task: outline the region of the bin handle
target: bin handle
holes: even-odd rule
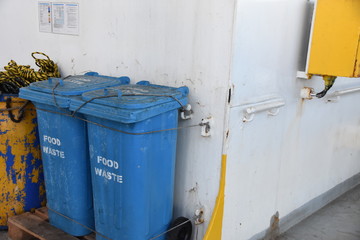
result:
[[[19,109],[19,113],[16,120],[16,118],[12,112],[11,107],[11,103],[12,99],[11,98],[7,98],[6,101],[6,107],[8,110],[8,114],[10,118],[13,122],[18,123],[22,121],[23,120],[25,111],[24,111],[26,106],[31,102],[28,99]]]

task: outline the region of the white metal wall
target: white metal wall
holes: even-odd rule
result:
[[[155,83],[176,86],[187,85],[190,89],[190,101],[194,109],[194,119],[180,122],[181,127],[197,123],[203,118],[212,116],[215,122],[211,138],[201,137],[199,127],[179,131],[175,195],[175,215],[192,216],[195,208],[205,207],[205,223],[195,229],[194,239],[202,239],[211,216],[218,190],[225,118],[229,78],[234,87],[230,111],[228,156],[223,229],[223,240],[247,239],[267,228],[272,215],[277,211],[283,216],[360,171],[359,154],[359,122],[360,108],[355,107],[360,98],[360,93],[348,94],[335,103],[328,103],[323,100],[302,101],[299,97],[299,91],[304,85],[322,89],[322,80],[296,80],[296,71],[304,67],[304,58],[311,4],[304,0],[184,0],[122,1],[80,0],[80,36],[74,36],[40,33],[38,29],[37,1],[19,0],[1,0],[0,5],[0,66],[4,66],[12,58],[20,64],[29,64],[33,62],[30,53],[34,51],[44,51],[58,63],[64,76],[71,74],[81,74],[89,70],[112,76],[129,75],[133,83],[145,79]],[[286,102],[277,116],[270,116],[266,112],[257,113],[252,122],[243,122],[244,107],[275,99]],[[332,91],[360,85],[356,80],[338,79]]]
[[[225,199],[225,210],[223,226],[223,239],[248,239],[269,227],[271,216],[278,211],[281,218],[345,180],[360,172],[360,109],[355,104],[360,101],[360,92],[344,95],[335,103],[330,103],[323,100],[301,100],[299,94],[303,86],[314,87],[319,93],[323,88],[322,79],[303,80],[295,78],[297,70],[303,69],[310,15],[312,4],[303,0],[255,0],[238,0],[234,44],[234,56],[231,79],[234,86],[234,94],[230,114],[230,128]],[[285,102],[285,106],[280,108],[277,116],[271,116],[265,111],[255,114],[252,122],[243,122],[244,108],[270,101],[274,99]],[[338,79],[330,92],[360,86],[360,79]]]
[[[155,0],[151,1],[127,0],[122,1],[114,0],[103,1],[99,0],[79,0],[80,18],[80,36],[71,36],[38,32],[38,1],[20,0],[0,0],[0,27],[1,31],[0,48],[0,66],[5,66],[11,58],[21,64],[34,64],[30,55],[32,51],[43,51],[59,64],[63,76],[71,74],[81,74],[89,70],[112,76],[129,75],[134,83],[141,80],[148,80],[154,83],[175,86],[187,85],[190,89],[190,101],[194,111],[193,120],[181,121],[180,126],[192,125],[200,122],[202,118],[213,116],[216,125],[210,138],[200,137],[200,127],[179,130],[175,196],[175,216],[182,215],[192,218],[196,208],[205,207],[205,224],[196,227],[196,239],[202,239],[211,216],[218,190],[221,161],[223,130],[223,123],[228,85],[231,54],[231,39],[234,0],[187,0],[183,1],[171,0]]]

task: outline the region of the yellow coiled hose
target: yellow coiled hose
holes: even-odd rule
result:
[[[5,71],[0,72],[0,89],[1,93],[7,93],[16,94],[19,92],[19,88],[27,86],[33,82],[45,80],[51,77],[60,77],[60,73],[58,67],[46,54],[39,52],[34,52],[30,55],[35,59],[35,64],[40,68],[37,72],[28,65],[18,65],[15,61],[11,60],[8,65],[4,67]],[[35,55],[44,55],[47,59],[40,58],[36,58]]]

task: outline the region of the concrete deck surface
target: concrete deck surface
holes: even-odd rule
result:
[[[360,185],[351,190],[332,202],[309,217],[293,227],[276,239],[279,240],[360,240]]]

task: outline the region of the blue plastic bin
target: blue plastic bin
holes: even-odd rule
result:
[[[73,117],[69,116],[71,113],[68,109],[70,104],[70,100],[80,96],[83,92],[129,83],[129,77],[123,77],[117,78],[98,75],[97,73],[88,73],[88,74],[77,76],[71,76],[63,79],[57,78],[52,78],[46,81],[37,82],[33,83],[28,87],[20,89],[20,96],[33,102],[37,110],[39,132],[44,171],[47,201],[47,205],[49,210],[49,219],[51,224],[75,236],[80,236],[85,235],[91,232],[90,230],[81,226],[81,224],[94,229],[94,220],[92,194],[87,137],[87,133],[86,122],[78,118],[83,118],[82,114],[77,114]]]
[[[124,85],[103,90],[93,91],[82,94],[83,101],[78,101],[72,101],[70,109],[80,111],[89,120],[88,131],[94,201],[95,222],[97,233],[97,239],[127,240],[146,240],[166,231],[172,218],[174,182],[174,175],[178,118],[178,109],[187,103],[188,87],[175,88],[153,85],[144,81],[134,85]],[[164,235],[156,239],[164,239]],[[84,105],[84,101],[89,102]],[[109,96],[104,98],[98,97]]]

